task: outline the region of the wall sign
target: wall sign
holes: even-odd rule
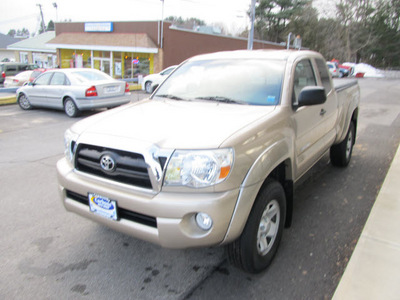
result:
[[[87,32],[113,32],[113,22],[90,22],[84,24],[84,31]]]

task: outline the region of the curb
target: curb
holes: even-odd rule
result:
[[[15,104],[17,103],[16,96],[7,96],[5,97],[0,97],[0,106],[3,105]]]
[[[399,281],[400,277],[400,200],[398,194],[398,187],[400,176],[400,146],[399,146],[387,174],[383,184],[379,192],[360,237],[338,286],[332,299],[334,300],[349,299],[399,299],[400,291]]]

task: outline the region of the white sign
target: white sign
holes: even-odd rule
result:
[[[91,22],[89,23],[85,23],[85,32],[112,32],[113,30],[113,23],[111,22]]]

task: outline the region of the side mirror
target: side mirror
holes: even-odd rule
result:
[[[304,106],[317,105],[325,103],[326,99],[326,95],[324,87],[318,86],[307,86],[302,89],[299,95],[298,102],[298,107]]]

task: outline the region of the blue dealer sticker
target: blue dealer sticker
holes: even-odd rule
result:
[[[276,104],[275,100],[275,96],[268,96],[267,99],[267,104],[271,105]]]
[[[105,197],[95,194],[88,194],[90,211],[96,214],[109,219],[116,220],[117,220],[117,208],[116,201],[111,200]]]

